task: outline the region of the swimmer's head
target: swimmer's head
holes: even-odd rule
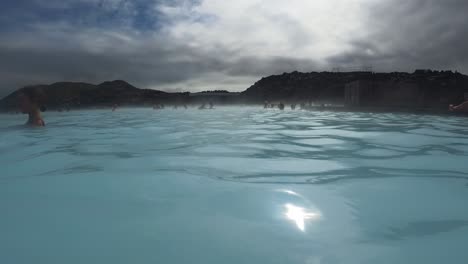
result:
[[[44,107],[45,97],[44,93],[41,88],[33,87],[26,87],[21,90],[18,95],[18,105],[22,113],[29,113],[37,109],[41,111],[45,111],[45,105]]]

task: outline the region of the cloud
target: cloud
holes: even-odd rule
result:
[[[373,65],[376,69],[384,71],[403,70],[409,71],[419,68],[450,69],[466,72],[468,71],[468,50],[464,47],[468,40],[468,29],[466,25],[466,13],[468,9],[468,2],[461,0],[449,0],[445,1],[429,0],[414,0],[410,1],[398,0],[392,0],[370,6],[366,17],[367,33],[366,37],[357,37],[351,41],[352,49],[334,56],[330,56],[328,60],[330,64],[347,65]]]
[[[437,1],[433,0],[318,0],[314,1],[296,0],[239,0],[235,1],[201,0],[194,1],[186,0],[17,0],[3,4],[0,18],[0,97],[23,85],[61,81],[83,81],[95,83],[113,79],[124,79],[140,87],[157,89],[197,91],[211,89],[244,90],[263,76],[296,70],[303,71],[328,70],[337,67],[371,65],[378,70],[413,70],[417,68],[449,68],[467,71],[468,55],[464,45],[468,31],[464,24],[468,4],[460,0]]]
[[[230,1],[225,3],[215,0],[206,0],[194,8],[195,13],[212,15],[214,19],[207,21],[182,20],[175,23],[169,30],[172,36],[182,41],[191,43],[195,46],[210,49],[221,47],[227,49],[240,51],[245,56],[277,56],[303,59],[308,58],[319,61],[324,59],[325,54],[332,54],[344,49],[348,48],[348,40],[352,31],[359,35],[359,29],[362,27],[360,17],[363,12],[363,7],[368,4],[369,0],[339,0],[313,1],[291,0],[287,1],[275,0],[248,0]]]

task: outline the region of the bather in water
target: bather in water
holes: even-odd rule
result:
[[[280,110],[284,110],[284,106],[285,107],[283,103],[281,101],[278,106],[278,107]]]
[[[33,126],[45,126],[45,123],[41,115],[41,111],[45,111],[45,107],[43,105],[45,99],[45,95],[41,89],[32,87],[27,87],[20,92],[18,96],[18,101],[21,112],[29,115],[26,125]]]
[[[456,112],[468,112],[468,101],[466,101],[459,105],[456,105],[456,106],[452,104],[449,105],[449,111]]]

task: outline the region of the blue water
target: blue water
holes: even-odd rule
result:
[[[47,128],[29,129],[19,126],[26,120],[24,115],[0,115],[0,264],[67,263],[301,263],[310,264],[343,263],[468,263],[468,119],[460,117],[444,117],[401,114],[346,113],[265,110],[252,107],[227,107],[208,111],[131,109],[83,111],[64,113],[46,113]]]

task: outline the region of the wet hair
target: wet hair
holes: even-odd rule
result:
[[[42,112],[46,111],[46,107],[45,105],[46,101],[46,97],[44,92],[41,88],[37,87],[26,87],[21,90],[19,94],[27,97],[30,101],[38,106],[41,112]]]

